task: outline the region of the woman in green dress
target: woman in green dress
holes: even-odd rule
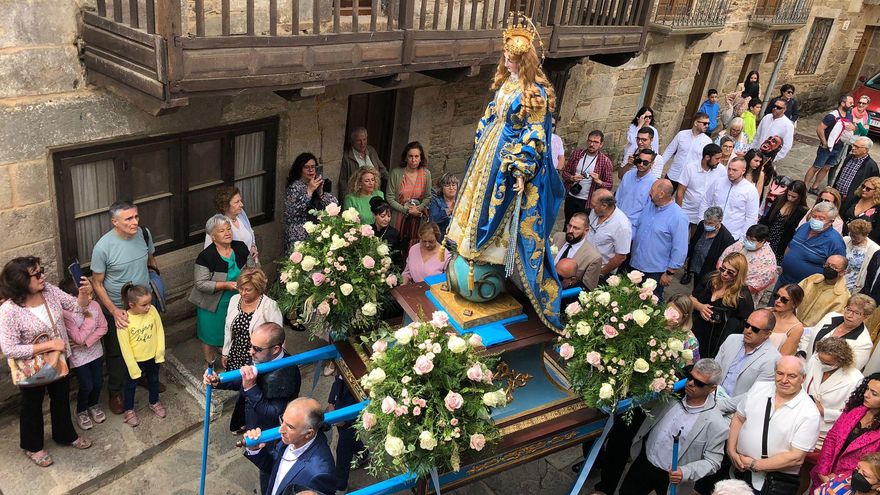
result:
[[[379,173],[374,167],[361,167],[353,174],[349,184],[349,191],[344,200],[343,209],[347,209],[354,207],[358,212],[360,219],[360,223],[368,225],[372,224],[374,220],[370,205],[370,200],[374,197],[384,198],[383,192],[377,188],[380,177]]]
[[[218,349],[224,345],[225,320],[230,300],[237,291],[236,281],[242,268],[246,265],[250,250],[245,243],[233,240],[232,227],[228,218],[218,213],[206,222],[206,232],[211,238],[212,242],[197,257],[194,269],[194,285],[188,300],[197,306],[197,336],[201,340],[206,364],[214,361],[218,354]]]

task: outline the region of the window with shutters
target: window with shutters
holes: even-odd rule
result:
[[[203,242],[205,221],[214,213],[213,196],[219,187],[233,185],[240,190],[246,213],[253,225],[272,221],[274,205],[274,178],[277,142],[278,118],[274,118],[194,132],[62,151],[54,155],[62,251],[66,263],[78,258],[84,266],[89,262],[94,244],[110,229],[109,208],[117,200],[133,201],[139,208],[140,224],[151,231],[159,254]]]
[[[795,72],[797,74],[813,74],[815,73],[830,32],[834,20],[830,18],[815,18],[802,53],[798,61]]]

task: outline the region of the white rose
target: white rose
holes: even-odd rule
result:
[[[314,257],[310,256],[305,256],[301,262],[301,266],[304,271],[311,271],[316,265],[317,261]]]
[[[398,344],[404,345],[408,344],[411,340],[413,336],[412,330],[406,327],[405,327],[398,330],[394,333],[394,337]]]
[[[438,443],[436,439],[433,434],[429,431],[422,431],[419,435],[419,446],[423,449],[428,451],[432,450],[436,447]]]
[[[300,251],[303,244],[303,241],[295,241],[294,246],[294,251]],[[312,222],[306,222],[307,224]]]
[[[461,353],[467,350],[468,346],[467,342],[463,339],[455,335],[450,336],[447,344],[448,349],[454,353]]]
[[[326,227],[321,233],[321,237],[325,238],[330,238],[331,236],[332,231],[331,227]]]
[[[601,291],[595,298],[596,302],[604,306],[608,306],[610,303],[611,297],[610,293],[609,293],[605,291]]]
[[[681,351],[681,356],[684,360],[689,362],[693,360],[694,357],[693,350],[689,349],[685,349]]]
[[[286,283],[286,289],[289,294],[294,295],[295,295],[299,287],[299,283],[295,281],[291,282]]]
[[[340,287],[340,292],[345,296],[346,296],[350,295],[353,291],[353,286],[349,283],[343,283]]]
[[[317,229],[317,225],[310,221],[306,221],[303,225],[304,230],[308,233],[314,233]]]
[[[677,339],[672,338],[668,340],[667,344],[669,348],[670,349],[674,351],[679,352],[683,351],[683,343],[682,341]]]
[[[607,400],[612,398],[614,394],[614,390],[612,386],[608,383],[603,383],[600,388],[599,393],[599,398],[603,400]]]
[[[589,334],[591,330],[591,329],[590,325],[583,321],[582,321],[577,324],[575,331],[577,335],[581,336],[585,336]]]
[[[384,243],[380,243],[376,250],[378,255],[382,256],[386,256],[388,255],[390,251],[388,246]]]
[[[649,370],[649,366],[648,362],[641,358],[637,358],[633,366],[634,371],[641,373],[645,373]]]
[[[642,309],[638,309],[632,312],[632,316],[633,320],[641,327],[643,327],[650,320],[650,316]]]
[[[357,211],[354,207],[350,207],[350,208],[344,211],[341,215],[344,220],[351,222],[359,222],[359,215]]]
[[[487,392],[483,394],[482,400],[484,404],[489,407],[497,407],[497,395],[493,392]]]
[[[368,378],[369,387],[373,388],[372,387],[381,383],[386,379],[386,375],[384,371],[380,368],[375,368],[369,373]]]
[[[346,241],[335,234],[333,234],[330,246],[330,249],[335,251],[340,249],[344,247]]]
[[[375,303],[366,303],[362,308],[361,312],[366,316],[375,316],[377,313],[377,309],[378,309]]]
[[[404,450],[404,444],[403,440],[397,437],[391,436],[393,435],[388,435],[385,440],[384,444],[385,450],[391,457],[398,457],[403,454]]]
[[[657,286],[657,282],[655,279],[649,278],[642,283],[642,287],[653,291]]]

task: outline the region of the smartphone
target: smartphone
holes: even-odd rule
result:
[[[316,177],[321,178],[323,177],[324,173],[324,166],[322,165],[318,165],[316,168]]]
[[[79,288],[81,284],[81,280],[84,275],[83,271],[78,260],[73,260],[75,261],[68,266],[68,270],[77,288]]]

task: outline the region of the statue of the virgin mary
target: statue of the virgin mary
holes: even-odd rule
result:
[[[553,165],[550,150],[551,114],[555,107],[555,93],[540,65],[534,42],[539,34],[526,17],[523,24],[512,23],[504,32],[504,52],[497,67],[492,86],[495,93],[477,127],[474,152],[468,163],[461,189],[452,214],[445,241],[461,259],[449,264],[452,269],[468,266],[468,284],[473,291],[475,270],[500,268],[521,287],[544,323],[557,331],[563,327],[560,321],[560,285],[549,249],[551,233],[564,192],[563,185]]]

